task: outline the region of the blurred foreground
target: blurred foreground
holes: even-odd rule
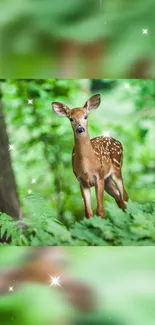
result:
[[[79,247],[75,248],[35,248],[1,247],[0,252],[0,316],[1,324],[6,325],[14,324],[31,325],[61,325],[99,325],[154,325],[155,313],[154,307],[155,291],[155,273],[154,248],[140,248],[136,247],[132,248],[92,248],[83,248]]]
[[[40,78],[55,77],[62,78],[66,77],[75,78],[96,78],[94,77],[117,78],[123,77],[130,78],[151,78],[155,77],[155,60],[154,56],[155,44],[155,29],[154,20],[155,4],[154,0],[143,1],[137,0],[126,1],[122,0],[63,0],[51,1],[49,0],[41,1],[32,0],[33,1],[15,0],[12,8],[12,0],[8,0],[0,2],[0,69],[1,77],[6,78]]]

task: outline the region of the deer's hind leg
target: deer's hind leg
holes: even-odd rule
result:
[[[111,176],[116,186],[116,187],[120,194],[120,196],[123,202],[126,201],[127,203],[128,199],[128,195],[126,191],[125,190],[122,177],[121,172],[121,170],[120,170],[113,172],[112,176]]]
[[[111,176],[109,178],[105,180],[105,191],[114,198],[119,208],[120,208],[124,211],[126,208],[126,206],[120,194],[120,191],[118,189]]]

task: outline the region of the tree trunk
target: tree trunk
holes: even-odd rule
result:
[[[0,97],[0,212],[5,213],[11,216],[16,219],[19,219],[20,209],[18,197],[16,190],[15,178],[14,177],[13,171],[11,165],[11,161],[9,151],[9,144],[4,117],[2,109],[2,100]]]

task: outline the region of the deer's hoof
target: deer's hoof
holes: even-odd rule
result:
[[[105,217],[104,212],[104,210],[97,210],[96,213],[96,215],[102,218],[104,218]]]
[[[86,218],[89,219],[93,217],[93,215],[87,215]]]

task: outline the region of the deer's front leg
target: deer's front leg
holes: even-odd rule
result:
[[[86,218],[90,218],[94,215],[93,214],[91,203],[91,197],[90,188],[84,187],[80,182],[80,187],[82,196],[84,201],[85,207],[85,214]]]
[[[95,186],[96,193],[97,203],[96,215],[100,216],[100,217],[104,218],[104,210],[103,206],[104,190],[104,178],[100,179],[97,179]]]

